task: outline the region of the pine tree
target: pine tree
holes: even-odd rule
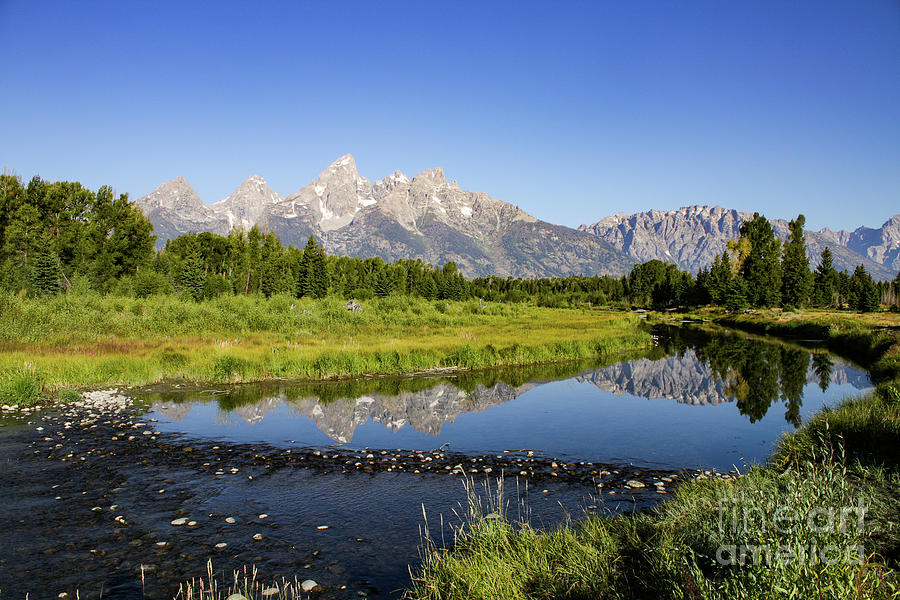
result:
[[[814,276],[813,291],[812,295],[814,303],[818,306],[823,307],[832,306],[835,302],[835,295],[837,291],[837,273],[833,266],[833,257],[830,249],[826,246],[821,255],[821,259]]]
[[[733,277],[728,284],[724,306],[731,312],[740,312],[748,307],[748,302],[747,285],[743,278],[739,277]]]
[[[801,214],[794,220],[789,222],[790,234],[789,240],[785,247],[782,263],[782,305],[800,307],[805,306],[809,299],[811,279],[811,273],[809,267],[809,260],[806,254],[806,246],[803,231],[805,223],[805,216]]]
[[[59,260],[56,254],[49,250],[46,246],[42,246],[34,253],[31,268],[31,283],[36,294],[40,296],[58,294],[61,288],[61,283],[63,278],[63,274]]]
[[[712,302],[717,305],[724,306],[728,295],[729,286],[733,278],[731,262],[727,252],[723,252],[721,255],[717,255],[709,273],[708,279],[709,293]]]
[[[741,266],[740,273],[746,284],[748,302],[755,307],[767,307],[779,304],[781,292],[781,267],[780,263],[781,245],[767,219],[755,212],[753,220],[744,222],[740,228],[741,240],[746,239],[749,244],[749,252]]]
[[[420,282],[419,293],[422,297],[428,300],[433,300],[437,298],[438,294],[438,287],[435,281],[433,274],[429,272],[426,272]]]
[[[382,269],[377,274],[374,286],[374,292],[377,297],[385,297],[391,294],[393,288],[392,283],[392,279],[386,270]]]
[[[880,303],[879,295],[876,287],[870,275],[868,274],[863,265],[858,265],[850,279],[849,304],[851,308],[860,312],[872,312],[878,308]]]
[[[203,261],[201,256],[198,252],[194,252],[185,257],[179,266],[176,278],[176,285],[180,291],[196,301],[202,298],[205,279],[205,275]]]
[[[327,295],[329,283],[324,253],[321,248],[316,242],[314,236],[311,235],[303,252],[303,257],[300,270],[302,279],[300,289],[301,295],[317,298],[323,298]]]

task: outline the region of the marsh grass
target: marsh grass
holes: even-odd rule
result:
[[[233,595],[243,596],[246,600],[291,600],[310,597],[301,589],[301,582],[296,579],[283,579],[271,582],[263,582],[258,579],[259,575],[255,566],[246,566],[242,569],[232,572],[230,580],[223,575],[216,577],[211,559],[207,563],[207,571],[206,575],[181,584],[173,600],[225,600]]]
[[[794,313],[727,318],[726,324],[759,333],[823,339],[832,348],[870,367],[876,391],[820,413],[811,422],[780,440],[768,465],[752,467],[735,480],[709,479],[682,482],[669,500],[651,511],[606,518],[593,516],[550,531],[537,531],[522,522],[479,520],[478,511],[470,511],[448,550],[439,550],[435,540],[425,540],[422,567],[414,573],[407,599],[458,599],[643,598],[733,600],[748,598],[884,599],[900,597],[900,507],[898,458],[900,436],[900,330],[889,316],[852,316],[849,322],[830,314],[803,317]]]
[[[347,311],[341,299],[312,300],[287,297],[232,296],[201,303],[183,301],[169,295],[141,299],[87,294],[36,300],[7,295],[0,304],[0,394],[34,400],[34,389],[46,394],[65,388],[115,384],[136,385],[172,380],[234,383],[272,379],[312,379],[414,373],[436,368],[473,369],[605,357],[651,345],[650,335],[638,327],[638,319],[626,314],[465,302],[434,302],[408,297],[388,297],[362,302],[363,312]]]
[[[595,516],[548,531],[539,531],[498,511],[490,519],[479,505],[465,512],[463,522],[455,528],[450,550],[442,550],[438,541],[426,538],[423,544],[422,568],[414,574],[407,598],[422,599],[492,598],[497,600],[570,598],[587,599],[673,598],[686,599],[809,598],[849,599],[897,597],[899,583],[895,563],[881,554],[892,525],[886,521],[866,518],[859,528],[856,509],[863,505],[867,515],[879,504],[873,487],[858,480],[836,448],[827,455],[785,472],[756,467],[735,480],[699,480],[682,483],[672,500],[649,512],[604,518]],[[828,515],[846,515],[843,525],[838,517],[828,521]],[[830,548],[823,561],[820,549]]]

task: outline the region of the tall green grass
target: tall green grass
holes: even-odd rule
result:
[[[826,598],[830,599],[893,598],[900,592],[896,563],[884,558],[885,536],[890,537],[890,524],[864,517],[878,503],[873,486],[861,482],[836,451],[788,471],[759,468],[733,480],[695,480],[680,485],[673,499],[650,512],[609,518],[591,517],[547,532],[510,518],[495,500],[488,517],[469,493],[469,512],[455,530],[451,550],[443,550],[438,540],[427,538],[423,548],[423,565],[414,575],[406,598],[437,600],[476,599],[520,600],[568,598],[585,599],[669,599]]]
[[[144,299],[86,294],[36,300],[6,295],[0,301],[0,389],[11,396],[20,396],[29,380],[43,394],[62,388],[116,384],[136,385],[167,380],[242,382],[279,378],[308,379],[413,373],[437,368],[476,369],[577,359],[601,358],[650,346],[650,338],[632,315],[585,311],[469,302],[429,301],[401,296],[363,301],[363,312],[347,311],[342,300],[331,298],[321,300],[299,299],[288,296],[226,296],[199,304],[164,295]]]
[[[900,335],[893,324],[870,319],[844,323],[830,314],[805,320],[794,315],[786,324],[778,316],[731,317],[728,324],[755,332],[819,338],[870,367],[877,391],[822,412],[799,430],[781,438],[768,466],[759,466],[732,480],[708,479],[683,482],[669,500],[652,511],[610,518],[590,517],[552,531],[538,531],[508,518],[487,520],[479,510],[470,510],[456,530],[453,546],[445,551],[431,538],[425,540],[422,566],[414,575],[407,598],[437,600],[495,598],[501,600],[568,598],[628,599],[635,598],[737,600],[747,598],[883,599],[900,597],[900,468]]]

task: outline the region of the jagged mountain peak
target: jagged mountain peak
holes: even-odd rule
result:
[[[159,185],[154,191],[138,200],[138,205],[147,209],[153,209],[157,208],[177,210],[183,210],[189,208],[195,210],[203,207],[202,201],[188,182],[184,177],[179,176]]]
[[[212,205],[197,204],[198,210],[187,219],[179,210],[145,211],[159,236],[157,242],[161,248],[166,240],[188,232],[210,231],[224,235],[236,227],[246,230],[255,225],[275,233],[284,244],[303,245],[311,234],[318,238],[329,253],[352,256],[378,256],[389,262],[403,258],[420,259],[436,265],[454,260],[465,275],[555,276],[576,273],[620,275],[629,271],[633,261],[596,236],[540,221],[512,205],[483,193],[464,190],[454,181],[448,181],[442,167],[428,169],[411,178],[399,170],[373,183],[358,174],[354,156],[346,154],[331,163],[315,180],[282,200],[257,174],[246,179],[230,196]]]
[[[448,184],[443,168],[439,167],[432,167],[416,175],[413,179],[413,184],[420,182],[426,183],[435,186],[440,186]]]
[[[593,233],[640,262],[656,259],[676,264],[679,268],[695,272],[710,265],[718,254],[725,250],[727,241],[739,238],[742,222],[753,218],[753,213],[724,208],[720,206],[693,205],[670,211],[653,210],[627,215],[622,213],[602,219],[594,224],[580,226],[579,230]],[[888,227],[877,230],[857,230],[852,234],[824,230],[820,232],[805,231],[808,254],[812,265],[816,264],[823,249],[828,245],[834,255],[836,269],[851,271],[861,263],[877,279],[891,279],[900,265],[900,234],[894,243]],[[789,234],[788,221],[783,219],[769,219],[778,237],[786,240]]]
[[[333,175],[339,174],[344,175],[351,174],[355,177],[358,173],[355,158],[350,154],[345,154],[334,161],[320,174],[319,179]]]

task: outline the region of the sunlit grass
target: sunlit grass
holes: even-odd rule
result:
[[[426,535],[422,567],[415,573],[407,598],[418,600],[595,598],[612,599],[651,598],[730,600],[765,598],[887,599],[900,597],[900,502],[897,492],[900,487],[900,336],[893,317],[867,315],[842,322],[843,313],[814,315],[805,320],[790,316],[759,314],[727,318],[727,324],[760,333],[800,336],[812,332],[833,348],[848,353],[871,369],[877,390],[820,413],[799,430],[782,437],[768,466],[755,466],[738,478],[694,480],[680,484],[671,498],[653,511],[610,518],[590,517],[551,531],[539,531],[506,518],[486,520],[479,510],[470,510],[458,528],[453,545],[445,550]],[[813,548],[829,548],[830,561],[803,559],[723,564],[717,551],[739,546],[788,550],[799,556]],[[866,511],[863,527],[825,526],[808,515],[826,515],[863,505]],[[786,527],[775,515],[800,517]]]
[[[0,393],[24,403],[35,401],[32,393],[20,393],[26,365],[32,381],[46,392],[73,386],[136,385],[172,379],[199,381],[236,382],[281,378],[325,378],[377,374],[402,374],[449,367],[472,369],[602,357],[650,345],[650,338],[631,314],[467,302],[428,301],[405,297],[392,297],[363,302],[363,312],[349,312],[340,299],[311,300],[280,296],[267,299],[251,296],[226,297],[198,304],[167,296],[140,299],[90,295],[54,298],[46,301],[7,296],[0,298]]]

